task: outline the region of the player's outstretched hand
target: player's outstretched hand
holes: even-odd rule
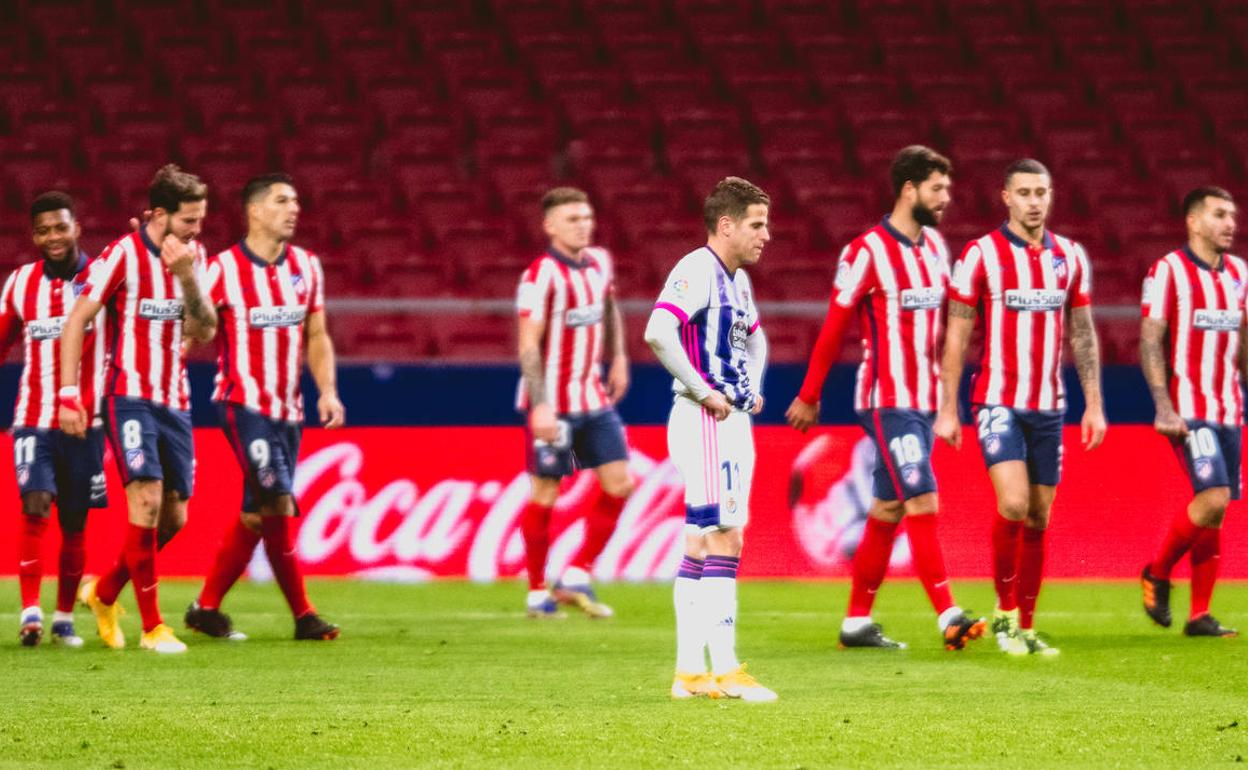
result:
[[[799,398],[795,398],[787,409],[785,414],[788,425],[804,433],[817,422],[819,411],[819,403],[809,404]]]
[[[170,273],[181,276],[192,270],[194,262],[194,253],[189,245],[169,233],[161,244],[160,257],[163,264]]]
[[[1102,410],[1086,410],[1081,421],[1081,433],[1082,441],[1085,451],[1090,451],[1101,445],[1107,432],[1107,423]]]
[[[1187,426],[1183,419],[1171,409],[1165,412],[1159,412],[1156,417],[1154,423],[1154,427],[1157,432],[1172,439],[1184,439],[1188,432]]]
[[[336,393],[322,393],[318,400],[318,412],[322,426],[327,429],[334,429],[342,427],[345,422],[345,409]]]
[[[962,439],[962,427],[956,411],[951,412],[945,409],[941,409],[938,414],[933,427],[935,435],[946,442],[956,450],[960,450]]]
[[[606,384],[606,391],[609,400],[613,405],[621,401],[629,388],[630,380],[628,360],[623,356],[617,356],[613,360],[609,369]]]
[[[529,427],[534,439],[551,443],[558,441],[558,423],[553,410],[549,404],[542,403],[531,407],[529,415]]]
[[[701,402],[704,409],[710,413],[718,421],[723,421],[731,414],[732,408],[724,395],[718,391],[711,391]]]

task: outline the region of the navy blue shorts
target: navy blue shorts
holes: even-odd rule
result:
[[[106,434],[114,454],[123,485],[138,480],[162,480],[165,492],[175,491],[182,500],[189,499],[193,491],[194,465],[194,447],[190,411],[174,410],[147,400],[127,397],[109,396],[105,401],[105,422]]]
[[[559,478],[573,474],[577,469],[598,467],[608,463],[628,459],[628,450],[623,423],[613,408],[591,414],[559,417],[560,435],[556,442],[549,444],[535,442],[525,419],[526,461],[528,471],[536,477]]]
[[[1237,426],[1230,426],[1203,421],[1187,420],[1188,434],[1185,442],[1175,444],[1175,451],[1179,454],[1195,493],[1216,487],[1229,487],[1232,499],[1239,499],[1241,487],[1241,429]]]
[[[218,411],[226,437],[244,474],[242,512],[259,513],[262,506],[280,497],[293,494],[293,481],[301,438],[301,426],[296,423],[274,420],[243,407],[230,403],[218,403]]]
[[[1063,417],[1062,412],[1049,412],[1017,410],[1002,406],[977,405],[974,409],[978,437],[986,466],[990,467],[1000,462],[1020,461],[1025,462],[1030,484],[1056,487],[1061,477],[1063,451],[1062,437]]]
[[[103,465],[104,437],[100,428],[89,429],[84,439],[73,437],[58,430],[27,428],[17,428],[13,430],[14,448],[14,461],[17,484],[21,494],[40,491],[51,493],[57,500],[58,507],[64,510],[80,511],[90,508],[104,508],[108,505],[105,475]]]
[[[931,463],[931,453],[934,443],[933,423],[934,414],[922,411],[903,409],[877,409],[858,412],[859,420],[877,448],[873,478],[873,493],[876,499],[887,501],[904,501],[925,494],[937,492],[937,486]]]

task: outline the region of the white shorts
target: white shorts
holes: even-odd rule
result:
[[[668,452],[685,483],[686,525],[696,525],[701,532],[744,527],[749,520],[749,502],[755,458],[751,415],[734,410],[726,420],[718,422],[698,404],[686,397],[680,396],[675,399],[668,422]]]

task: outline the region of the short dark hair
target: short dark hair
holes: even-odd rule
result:
[[[589,203],[589,198],[586,192],[578,188],[567,186],[560,186],[549,190],[541,197],[541,204],[543,215],[548,214],[553,208],[570,203]]]
[[[75,204],[73,200],[68,194],[58,191],[49,191],[41,194],[33,200],[30,209],[30,215],[32,221],[43,213],[64,210],[69,210],[72,219],[75,214]]]
[[[1184,218],[1190,214],[1197,208],[1203,205],[1206,197],[1214,197],[1229,202],[1234,202],[1231,193],[1225,189],[1217,186],[1208,185],[1195,188],[1185,195],[1182,202],[1182,211]]]
[[[253,177],[246,182],[242,190],[242,202],[245,207],[259,197],[266,193],[275,184],[285,184],[294,187],[293,177],[283,172],[271,172]]]
[[[207,186],[197,176],[183,171],[175,164],[167,164],[159,169],[153,179],[149,188],[149,204],[152,209],[161,208],[170,213],[175,213],[183,202],[192,203],[205,200],[207,196]]]
[[[703,212],[705,225],[708,233],[714,233],[717,229],[719,219],[726,215],[736,222],[744,218],[750,205],[770,205],[770,198],[766,192],[756,185],[740,177],[730,176],[720,180],[705,200]]]
[[[1025,158],[1014,161],[1006,170],[1004,176],[1004,186],[1007,187],[1015,174],[1023,173],[1030,174],[1040,174],[1051,177],[1051,174],[1045,165],[1036,159],[1028,158]]]
[[[906,182],[912,182],[917,186],[927,179],[934,172],[949,174],[952,169],[951,161],[931,148],[921,145],[910,145],[898,152],[891,165],[890,174],[894,197],[898,197]]]

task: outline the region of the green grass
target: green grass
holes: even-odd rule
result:
[[[1243,640],[1191,640],[1150,626],[1138,608],[1137,588],[1130,583],[1055,583],[1045,587],[1039,624],[1064,651],[1059,659],[1006,659],[985,641],[960,654],[941,650],[922,591],[910,580],[885,584],[876,614],[891,636],[910,642],[908,652],[837,651],[834,640],[848,591],[845,582],[742,584],[738,650],[762,682],[780,692],[779,704],[668,701],[673,649],[668,585],[606,586],[601,594],[618,609],[614,621],[528,621],[517,610],[523,599],[522,586],[450,583],[416,586],[320,581],[310,589],[322,612],[345,628],[340,641],[298,644],[274,586],[240,584],[225,607],[252,639],[236,644],[190,637],[191,651],[181,658],[101,649],[85,612],[78,615],[87,650],[21,649],[15,641],[16,613],[0,614],[8,641],[0,645],[0,666],[7,688],[0,706],[0,766],[117,768],[220,767],[635,767],[1056,766],[1203,766],[1234,763],[1248,756],[1248,648]],[[1215,595],[1215,609],[1226,623],[1248,624],[1248,585],[1226,584]],[[169,580],[162,587],[162,604],[180,629],[180,612],[198,586]],[[990,608],[990,586],[963,582],[958,594],[971,607]],[[125,622],[133,648],[138,632],[133,609]],[[3,580],[0,594],[16,604],[16,585]],[[1176,616],[1186,608],[1186,586],[1176,591]]]

